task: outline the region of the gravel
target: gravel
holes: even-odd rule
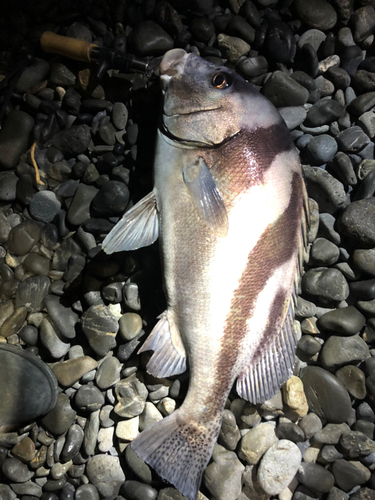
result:
[[[218,442],[202,483],[200,500],[267,500],[274,494],[281,500],[349,500],[375,498],[374,398],[375,394],[375,165],[373,140],[375,136],[375,60],[373,54],[375,11],[371,2],[296,0],[292,3],[269,0],[179,3],[175,2],[37,2],[30,0],[25,8],[6,1],[0,8],[0,79],[21,63],[22,67],[0,123],[0,343],[17,345],[34,353],[51,366],[59,384],[58,402],[53,410],[24,427],[0,433],[0,497],[6,500],[97,500],[101,499],[183,500],[178,490],[165,484],[130,448],[129,443],[143,430],[181,406],[188,386],[186,373],[171,379],[154,379],[145,370],[149,354],[136,355],[138,349],[165,307],[158,250],[155,246],[138,251],[105,256],[100,243],[124,212],[151,189],[154,138],[160,109],[159,83],[140,75],[106,73],[96,79],[97,66],[42,52],[38,42],[44,29],[106,47],[124,49],[140,57],[159,57],[174,46],[196,52],[217,64],[227,64],[251,82],[278,107],[299,150],[311,209],[311,221],[294,327],[299,334],[295,373],[271,401],[253,407],[230,392]],[[38,165],[40,181],[36,180],[33,157]],[[34,54],[25,61],[25,50]]]

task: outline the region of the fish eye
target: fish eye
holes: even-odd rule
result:
[[[222,89],[227,88],[232,85],[232,78],[230,74],[222,72],[219,72],[213,75],[212,82],[213,86],[217,88],[218,89]]]

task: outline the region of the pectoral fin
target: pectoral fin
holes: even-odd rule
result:
[[[183,173],[183,178],[194,205],[200,217],[214,234],[221,237],[226,237],[228,230],[228,215],[223,200],[211,173],[204,160],[200,157],[197,163],[184,168]]]
[[[171,325],[168,319],[167,310],[159,316],[160,319],[143,345],[138,352],[139,353],[149,350],[153,350],[154,352],[146,366],[147,371],[153,376],[161,378],[183,373],[186,369],[186,353],[180,336],[176,328]]]
[[[155,242],[159,235],[158,216],[155,197],[152,191],[124,214],[122,218],[110,232],[103,241],[103,248],[106,253],[109,254],[121,251],[126,251],[135,250],[142,247],[150,245]]]

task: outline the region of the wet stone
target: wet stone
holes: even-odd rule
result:
[[[353,335],[361,331],[365,324],[365,317],[353,306],[348,306],[348,307],[337,309],[326,313],[319,318],[319,326],[324,329],[347,336]]]
[[[100,390],[105,390],[111,387],[120,381],[120,373],[122,366],[119,361],[116,357],[108,357],[101,363],[97,371],[96,376],[96,384]]]
[[[35,275],[48,275],[50,268],[50,260],[40,255],[30,253],[32,254],[27,255],[25,259],[22,264],[23,268],[29,273]]]
[[[29,470],[27,466],[20,461],[15,458],[7,458],[2,465],[2,471],[4,475],[9,481],[19,483],[23,483],[29,480],[34,476],[34,472]]]
[[[347,281],[339,270],[330,268],[317,267],[317,268],[309,269],[304,275],[302,279],[302,290],[310,295],[330,300],[339,301],[346,300],[349,294],[349,287]]]
[[[301,376],[310,410],[317,414],[320,417],[325,419],[329,422],[340,423],[347,421],[351,418],[351,405],[350,398],[347,391],[340,381],[333,375],[323,368],[310,366],[303,369]]]
[[[320,465],[313,463],[302,462],[299,468],[296,476],[299,482],[303,484],[314,491],[321,493],[327,493],[334,485],[334,476],[326,469]]]
[[[81,125],[74,125],[68,129],[60,132],[53,138],[52,142],[53,146],[60,150],[64,153],[71,154],[79,154],[85,152],[89,145],[91,139],[90,126],[83,124]]]
[[[58,212],[60,211],[61,205],[60,201],[57,199],[55,194],[51,191],[45,190],[47,191],[41,191],[35,194],[32,199],[29,206],[29,210],[32,217],[36,220],[43,222],[52,222]]]
[[[37,242],[41,235],[41,230],[40,226],[36,223],[32,221],[26,221],[26,222],[19,224],[12,229],[9,234],[8,245],[8,249],[10,253],[17,255],[24,255],[28,253]]]
[[[299,106],[304,104],[308,101],[309,94],[308,90],[293,79],[280,71],[274,71],[263,87],[262,92],[276,107],[291,106]]]
[[[83,411],[94,412],[98,410],[103,406],[104,402],[104,397],[99,388],[89,383],[89,384],[81,386],[78,390],[75,395],[75,404],[78,409]]]
[[[349,75],[345,69],[335,66],[334,67],[330,67],[325,74],[326,77],[334,84],[336,89],[345,89],[350,86],[351,80],[351,79]]]
[[[136,475],[142,482],[149,484],[152,480],[152,475],[150,467],[141,459],[138,457],[131,447],[132,446],[127,446],[124,455],[126,463],[129,467]]]
[[[142,330],[142,318],[138,314],[134,313],[126,313],[122,315],[119,321],[120,334],[123,339],[127,341],[133,340]]]
[[[128,203],[129,199],[129,192],[128,187],[124,183],[117,181],[109,181],[103,185],[92,201],[92,207],[96,216],[103,217],[123,214]]]
[[[131,48],[135,55],[144,56],[156,56],[164,54],[167,51],[173,48],[173,40],[167,32],[163,30],[160,26],[153,21],[148,20],[141,22],[134,27],[128,40],[129,44],[129,48]]]
[[[70,427],[74,421],[76,416],[76,412],[72,408],[70,404],[69,398],[64,394],[59,394],[56,406],[42,419],[42,423],[45,428],[54,435],[60,435],[67,431]]]
[[[369,422],[365,420],[359,419],[353,424],[352,429],[352,430],[359,431],[366,435],[369,439],[373,440],[374,439],[374,435],[375,425],[371,422]]]
[[[98,362],[89,356],[81,356],[76,358],[63,361],[54,365],[53,370],[58,381],[61,386],[65,387],[69,387],[71,386],[81,379],[82,376],[89,372],[97,367]]]
[[[80,184],[77,189],[74,196],[71,204],[69,208],[67,217],[69,222],[74,225],[80,225],[90,218],[90,206],[92,201],[99,191],[96,187],[83,184]]]
[[[316,265],[321,266],[328,266],[334,264],[338,260],[340,253],[339,248],[335,244],[324,238],[316,238],[312,246],[310,256]]]
[[[303,169],[308,195],[318,203],[320,212],[332,214],[339,208],[343,207],[346,201],[346,195],[343,184],[327,172],[321,168],[304,165]]]
[[[304,125],[311,127],[317,127],[322,125],[327,124],[338,119],[342,116],[344,110],[340,104],[336,101],[332,99],[322,99],[316,103],[309,109]]]
[[[136,373],[125,379],[120,380],[115,387],[115,391],[118,402],[114,408],[115,413],[121,417],[131,418],[141,414],[145,408],[146,399],[148,395],[148,392],[145,385],[137,378]]]
[[[365,399],[366,395],[365,376],[362,370],[355,366],[347,365],[337,370],[335,374],[337,378],[341,381],[348,391],[352,396],[358,399]]]
[[[353,24],[353,36],[356,43],[362,42],[364,40],[369,36],[375,32],[375,13],[373,7],[369,5],[367,5],[356,10],[353,14],[351,20]]]
[[[97,489],[100,495],[104,498],[114,498],[118,494],[121,487],[125,481],[125,476],[123,472],[118,458],[107,455],[98,455],[91,458],[87,464],[86,471],[88,477],[90,481]]]
[[[355,486],[359,485],[364,484],[367,480],[365,473],[360,469],[354,465],[344,459],[339,459],[333,463],[332,468],[332,472],[335,478],[336,485],[345,492],[351,491]]]
[[[0,336],[7,338],[16,333],[20,330],[24,323],[27,315],[27,309],[24,307],[20,307],[15,310],[3,323],[0,328]]]
[[[339,221],[339,228],[344,234],[357,241],[367,244],[375,244],[375,198],[369,198],[352,202],[344,211]]]
[[[321,449],[320,453],[320,457],[326,462],[333,462],[344,457],[342,454],[338,452],[337,448],[333,445],[324,445]]]
[[[103,305],[93,305],[82,315],[81,320],[82,328],[93,350],[100,356],[104,356],[112,349],[116,347],[116,337],[118,329],[118,322],[115,316],[112,315],[107,307]]]
[[[346,152],[355,152],[359,151],[365,147],[370,141],[370,139],[363,131],[360,126],[353,126],[345,130],[344,130],[337,135],[336,139],[340,150]]]
[[[264,56],[256,56],[254,57],[247,57],[241,60],[236,67],[236,69],[244,78],[249,79],[266,73],[268,69],[268,62]]]
[[[100,424],[99,414],[99,410],[98,410],[91,413],[85,426],[84,433],[83,452],[88,456],[94,454],[97,443]],[[75,460],[76,464],[78,462]]]
[[[355,458],[362,457],[366,456],[375,451],[375,442],[360,431],[350,431],[345,433],[341,436],[339,444],[340,444],[341,450],[344,455],[350,458]]]
[[[36,312],[41,311],[44,304],[44,299],[48,292],[51,283],[49,278],[47,276],[40,275],[27,278],[18,286],[16,296],[16,307],[26,307],[29,312]]]
[[[65,441],[64,446],[61,453],[61,460],[67,462],[74,459],[74,458],[78,453],[81,447],[84,437],[84,432],[81,427],[77,424],[73,424],[68,430]]]
[[[369,349],[366,343],[357,335],[347,337],[335,336],[333,335],[328,338],[323,347],[320,358],[323,367],[331,371],[336,370],[342,366],[348,364],[353,364],[365,360],[369,355]]]
[[[355,249],[353,255],[353,262],[356,267],[361,270],[367,273],[375,276],[375,249]]]
[[[75,499],[78,500],[99,500],[99,494],[97,489],[94,485],[89,483],[90,484],[84,484],[78,487],[75,493]]]
[[[21,156],[28,149],[29,135],[33,128],[34,124],[34,120],[30,115],[23,111],[19,110],[12,110],[7,117],[0,132],[0,166],[5,170],[10,170],[16,166]]]

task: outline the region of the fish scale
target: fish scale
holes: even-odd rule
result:
[[[302,257],[304,226],[308,217],[304,215],[305,195],[299,160],[288,130],[275,108],[249,84],[230,69],[218,67],[180,49],[174,49],[164,56],[160,69],[164,97],[163,112],[156,143],[153,192],[128,211],[102,243],[106,252],[133,250],[152,243],[159,237],[162,255],[167,308],[139,351],[154,351],[145,369],[157,377],[179,375],[189,366],[190,376],[188,392],[182,405],[170,415],[142,432],[131,444],[136,453],[190,500],[196,499],[203,472],[209,461],[220,430],[222,415],[228,395],[235,381],[238,394],[249,401],[259,403],[272,397],[293,372],[296,341],[293,328],[293,309]]]

